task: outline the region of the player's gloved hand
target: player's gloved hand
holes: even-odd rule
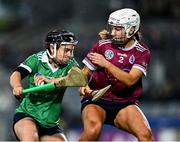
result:
[[[90,93],[94,90],[90,89],[90,87],[88,85],[84,87],[80,87],[79,92],[80,92],[80,96],[90,95]]]

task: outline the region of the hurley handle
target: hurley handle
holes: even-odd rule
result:
[[[23,89],[22,94],[23,92],[23,94],[36,92],[41,91],[51,91],[55,89],[55,87],[54,83],[50,83],[46,84],[34,87],[26,89]]]

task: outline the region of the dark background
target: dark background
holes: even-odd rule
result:
[[[15,140],[14,136],[11,129],[12,118],[14,113],[15,108],[18,103],[12,95],[9,83],[9,77],[15,67],[25,59],[29,55],[40,50],[44,50],[43,43],[44,38],[47,32],[53,29],[68,29],[72,31],[76,34],[79,41],[78,47],[75,52],[75,56],[82,68],[83,66],[81,62],[91,47],[98,39],[98,32],[106,27],[109,14],[113,11],[122,8],[128,7],[137,10],[141,17],[141,32],[144,40],[151,50],[151,62],[147,76],[144,80],[144,92],[141,99],[142,103],[141,107],[148,119],[153,130],[156,140],[180,140],[180,103],[180,44],[180,2],[177,0],[95,0],[40,0],[36,1],[30,0],[0,0],[0,85],[0,140]],[[80,114],[80,98],[78,94],[78,88],[69,88],[66,93],[63,104],[63,119],[62,119],[67,136],[71,140],[78,140],[79,135],[82,130],[82,126]],[[134,137],[111,127],[105,126],[102,135],[101,140],[107,140],[111,141],[116,140],[134,140]]]

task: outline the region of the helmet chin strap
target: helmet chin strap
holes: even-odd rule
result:
[[[68,64],[63,63],[63,60],[62,63],[59,63],[56,59],[57,49],[57,45],[55,42],[54,44],[50,44],[50,46],[53,46],[54,53],[55,54],[51,55],[48,49],[46,51],[51,60],[55,63],[55,65],[61,68],[66,66]],[[63,54],[63,59],[64,57],[64,52]]]
[[[132,38],[127,38],[126,40],[122,41],[119,40],[119,41],[115,39],[112,39],[112,43],[120,47],[124,48],[126,45]]]
[[[46,52],[51,60],[52,61],[53,61],[55,65],[61,68],[63,66],[64,68],[65,64],[61,63],[63,64],[59,63],[56,59],[57,49],[57,45],[55,42],[54,44],[50,44],[50,46],[53,46],[54,53],[52,56],[47,48],[46,51]],[[63,56],[64,56],[64,55],[63,54]]]
[[[127,29],[125,28],[126,30],[125,30],[125,37],[124,37],[124,40],[112,39],[112,43],[115,44],[121,47],[125,47],[127,43],[128,43],[131,39],[135,39],[133,37],[135,33],[133,30],[132,32],[130,31],[130,29]],[[131,33],[130,33],[131,32]]]
[[[48,49],[46,51],[49,57],[53,59],[54,58],[56,57],[57,48],[57,44],[55,42],[54,44],[50,44],[50,46],[53,46],[54,53],[55,54],[51,55]]]

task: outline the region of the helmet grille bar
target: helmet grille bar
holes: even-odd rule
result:
[[[77,44],[78,41],[76,39],[73,33],[68,31],[63,30],[61,31],[53,31],[48,33],[45,40],[46,43],[59,43],[61,44],[63,42],[69,44]]]

